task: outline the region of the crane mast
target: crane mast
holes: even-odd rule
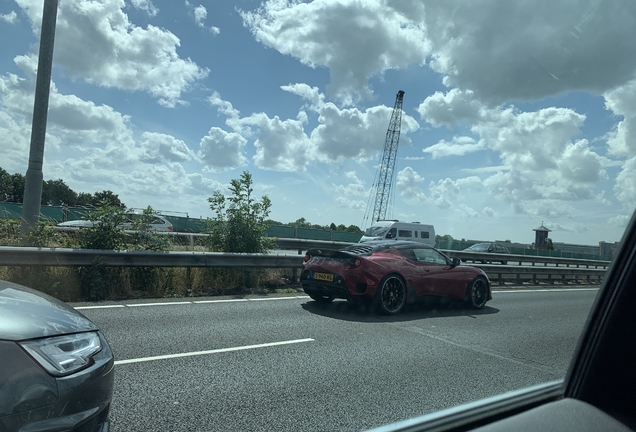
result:
[[[382,156],[376,177],[374,204],[373,209],[372,222],[386,219],[387,215],[387,211],[390,206],[395,184],[395,167],[401,126],[402,108],[404,92],[401,90],[397,93],[394,107],[388,127]],[[366,214],[364,223],[368,218],[368,213]]]

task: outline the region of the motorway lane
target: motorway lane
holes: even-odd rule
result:
[[[361,430],[564,376],[576,342],[597,291],[568,291],[494,293],[494,298],[481,312],[452,306],[426,305],[409,309],[399,317],[382,317],[339,301],[322,306],[306,298],[245,302],[162,305],[105,309],[82,309],[83,313],[95,321],[106,334],[118,360],[311,338],[295,344],[118,365],[111,416],[114,431],[199,430]]]

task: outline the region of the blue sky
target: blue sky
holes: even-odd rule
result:
[[[44,168],[45,179],[61,178],[76,191],[93,192],[110,188],[129,206],[184,212],[193,217],[211,216],[206,199],[246,169],[252,173],[257,195],[267,194],[273,202],[271,218],[286,223],[303,217],[313,223],[361,225],[397,91],[405,91],[392,218],[434,224],[437,232],[458,238],[533,242],[532,229],[545,222],[554,241],[587,244],[619,240],[636,203],[636,6],[629,0],[487,1],[476,4],[450,0],[434,4],[414,0],[216,1],[103,0],[99,1],[60,0]],[[36,0],[0,1],[0,39],[8,42],[0,53],[0,166],[10,172],[26,172],[42,1]]]

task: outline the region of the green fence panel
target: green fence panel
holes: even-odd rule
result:
[[[297,234],[297,238],[301,239],[324,240],[331,240],[331,232],[326,230],[322,230],[305,228],[297,228],[296,230]]]
[[[205,231],[206,223],[206,219],[186,218],[188,217],[173,216],[163,215],[173,226],[173,230],[176,232],[185,232],[200,233]]]
[[[67,210],[67,214],[66,221],[81,220],[86,220],[91,212],[97,211],[96,209],[92,209],[73,207],[69,207]]]
[[[2,202],[0,205],[0,217],[4,219],[20,219],[22,212],[22,205],[17,203],[12,203]]]
[[[55,206],[40,206],[40,220],[50,221],[59,223],[63,221],[63,208]]]
[[[284,226],[270,226],[265,230],[264,234],[269,237],[286,238],[294,238],[295,234],[295,230],[294,227]]]
[[[331,233],[333,242],[334,241],[349,242],[356,243],[359,241],[363,234],[347,232],[332,231]]]

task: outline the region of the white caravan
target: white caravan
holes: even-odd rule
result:
[[[433,225],[426,225],[415,222],[410,223],[394,220],[383,220],[372,223],[371,227],[367,228],[363,236],[359,241],[361,243],[370,241],[385,240],[407,240],[421,242],[431,246],[435,246],[435,231]]]

